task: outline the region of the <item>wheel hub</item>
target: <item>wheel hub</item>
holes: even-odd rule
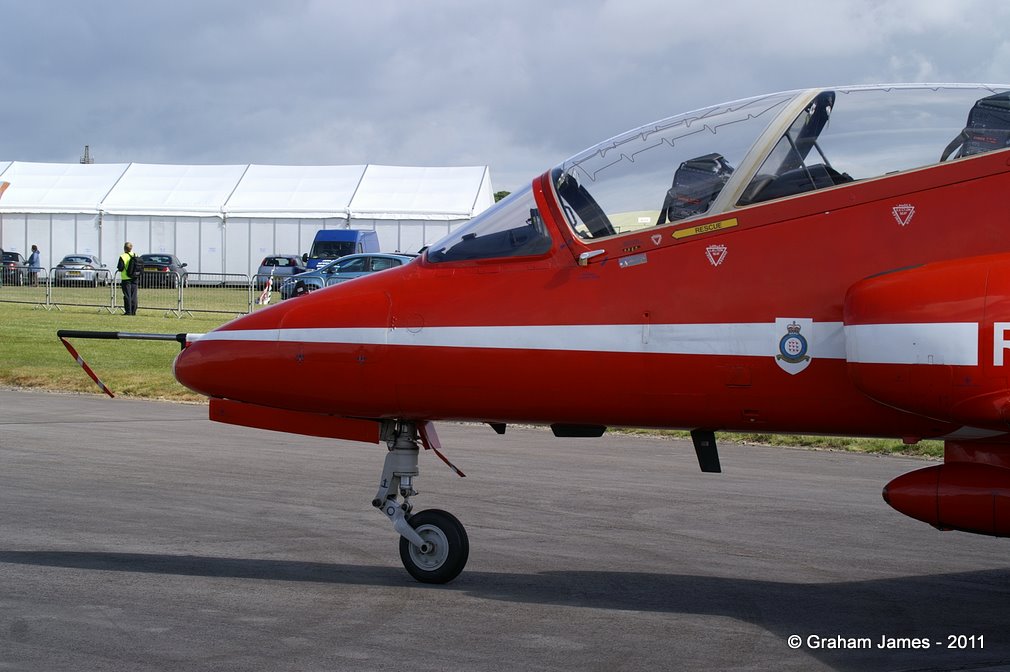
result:
[[[424,539],[424,543],[419,547],[411,544],[409,551],[412,560],[421,568],[427,571],[436,570],[444,564],[448,556],[448,543],[442,531],[433,525],[423,525],[415,529],[417,533]]]

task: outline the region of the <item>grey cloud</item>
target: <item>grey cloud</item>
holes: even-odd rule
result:
[[[7,130],[0,159],[73,162],[87,142],[99,161],[189,163],[380,163],[418,165],[490,164],[495,187],[510,189],[591,144],[645,122],[696,107],[766,92],[817,85],[929,79],[941,81],[1010,80],[1010,44],[1001,31],[1010,21],[1010,8],[997,3],[894,0],[817,4],[816,12],[803,3],[734,1],[708,4],[651,0],[469,2],[452,0],[406,3],[394,0],[269,2],[265,0],[153,3],[119,0],[8,3],[0,30],[8,66],[0,71],[0,128]]]

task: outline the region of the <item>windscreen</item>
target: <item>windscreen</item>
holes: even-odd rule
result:
[[[337,259],[355,252],[355,243],[352,241],[317,241],[313,244],[309,257],[317,259]]]
[[[478,215],[468,223],[432,245],[427,250],[427,260],[432,263],[530,256],[544,254],[551,249],[551,241],[534,199],[531,184],[523,189],[512,194],[491,208]]]

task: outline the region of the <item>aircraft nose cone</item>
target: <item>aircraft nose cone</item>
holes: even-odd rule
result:
[[[180,352],[174,361],[173,370],[176,380],[186,387],[205,396],[236,399],[248,394],[255,395],[270,375],[264,370],[274,359],[278,328],[288,309],[288,305],[280,304],[237,319],[196,339]]]
[[[183,386],[206,396],[265,406],[370,417],[388,414],[395,406],[396,386],[376,383],[402,376],[402,370],[389,355],[385,341],[391,328],[392,289],[402,282],[396,268],[281,302],[244,316],[198,338],[176,357],[174,375]],[[321,390],[313,381],[331,381],[341,384]]]
[[[199,340],[189,345],[178,354],[173,365],[173,372],[177,381],[184,386],[193,391],[206,396],[216,396],[214,388],[207,376],[208,370],[203,365],[206,361],[206,348],[200,346]]]

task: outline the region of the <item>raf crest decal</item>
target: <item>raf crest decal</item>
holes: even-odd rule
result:
[[[810,351],[811,344],[810,340],[813,335],[813,320],[808,318],[777,318],[775,332],[778,338],[777,353],[775,359],[778,366],[791,375],[798,374],[808,366],[811,360]]]

